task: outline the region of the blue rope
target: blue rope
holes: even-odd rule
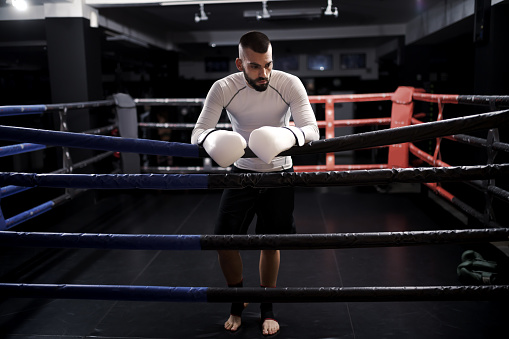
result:
[[[26,115],[27,114],[39,114],[47,110],[47,107],[44,105],[26,105],[24,106],[0,106],[0,116]]]
[[[209,174],[45,174],[0,172],[0,184],[7,184],[28,187],[78,188],[99,189],[155,189],[174,190],[187,189],[208,189]]]
[[[38,150],[44,149],[47,147],[44,145],[28,143],[22,143],[24,144],[20,144],[7,146],[0,147],[0,157],[8,156],[18,154],[30,152]]]
[[[116,300],[139,301],[155,301],[178,302],[207,302],[207,287],[177,287],[155,286],[106,285],[80,285],[58,284],[33,284],[11,283],[0,283],[0,290],[5,295],[20,297],[31,297],[61,299],[83,299]]]
[[[10,186],[1,187],[0,192],[0,197],[4,198],[9,196],[12,195],[31,189],[31,187],[21,187],[12,185],[8,185]]]
[[[83,233],[59,233],[37,232],[22,232],[0,231],[0,242],[3,246],[20,244],[23,246],[29,246],[38,247],[41,245],[52,248],[85,248],[108,249],[135,250],[201,250],[201,235],[168,235],[146,234],[105,234]]]
[[[42,144],[46,145],[99,150],[112,151],[168,156],[195,157],[199,157],[199,149],[198,145],[152,140],[116,137],[76,133],[44,130],[18,127],[4,126],[0,126],[0,139],[5,140],[19,142],[29,142]]]
[[[52,209],[55,204],[52,200],[42,204],[34,208],[28,210],[10,218],[5,220],[5,229],[9,229],[25,221],[44,213]]]

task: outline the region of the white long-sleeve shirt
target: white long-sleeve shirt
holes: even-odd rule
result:
[[[314,113],[312,109],[305,88],[298,77],[281,71],[273,70],[268,88],[264,92],[259,92],[248,86],[242,72],[235,73],[219,80],[213,84],[205,100],[203,108],[192,134],[191,143],[196,144],[200,134],[207,130],[215,127],[219,120],[224,107],[232,124],[233,131],[238,132],[248,142],[252,131],[263,126],[271,126],[278,127],[289,126],[290,117],[291,115],[296,126],[304,132],[306,142],[314,141],[319,139],[319,133]],[[277,171],[292,167],[291,157],[275,157],[270,165],[257,158],[241,158],[235,162],[235,166],[244,169],[261,172]]]

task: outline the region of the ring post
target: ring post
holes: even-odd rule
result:
[[[392,105],[391,122],[390,129],[410,125],[414,107],[413,98],[413,94],[415,90],[413,87],[398,87],[392,98]],[[390,145],[388,153],[388,168],[404,168],[408,167],[409,161],[409,147],[408,143],[398,144]]]
[[[136,105],[133,99],[129,95],[121,93],[113,95],[116,107],[116,118],[118,122],[120,137],[138,139],[138,123]],[[136,173],[140,173],[140,159],[138,154],[130,153],[121,153],[121,164],[123,173],[127,173],[131,174]]]
[[[328,139],[334,138],[335,134],[334,125],[335,114],[334,113],[334,101],[330,98],[325,101],[325,112],[326,110],[325,118],[326,124],[325,131],[327,140]],[[333,171],[335,164],[335,153],[326,153],[326,171]]]

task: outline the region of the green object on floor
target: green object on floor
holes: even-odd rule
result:
[[[478,253],[472,250],[466,250],[461,257],[462,263],[457,268],[457,273],[460,281],[472,284],[492,284],[495,282],[497,275],[497,263],[493,261],[487,261]]]

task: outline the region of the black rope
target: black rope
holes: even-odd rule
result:
[[[436,245],[458,243],[474,243],[498,241],[504,241],[509,239],[509,228],[491,228],[487,229],[443,230],[392,232],[313,234],[273,235],[226,235],[222,236],[210,235],[202,235],[200,241],[202,250],[220,250],[224,249],[247,250],[272,249],[290,250],[309,249],[332,249],[389,247],[425,245]]]
[[[260,289],[256,288],[207,288],[207,302],[258,302],[291,303],[300,302],[304,303],[319,302],[377,302],[400,301],[454,301],[477,300],[509,300],[509,286],[503,285],[494,285],[492,286],[413,286],[391,287],[327,287],[275,288]]]
[[[185,189],[216,189],[254,187],[261,188],[286,186],[315,187],[388,184],[396,182],[411,183],[418,183],[500,178],[509,175],[509,164],[496,164],[492,165],[451,167],[435,167],[384,169],[345,171],[288,173],[284,172],[273,173],[237,173],[215,174],[54,174],[19,173],[13,172],[0,172],[0,184],[33,187],[105,189],[162,189],[166,190]]]
[[[477,286],[412,286],[390,287],[298,287],[276,288],[255,288],[251,287],[235,288],[146,286],[120,285],[92,285],[0,283],[0,292],[12,298],[41,298],[64,299],[105,300],[175,302],[206,302],[215,303],[248,302],[301,303],[320,302],[376,302],[399,301],[447,301],[488,300],[507,301],[509,297],[509,285]]]
[[[509,107],[509,96],[499,96],[493,95],[495,96],[475,95],[459,95],[457,100],[459,104],[467,104],[480,105],[492,107]]]
[[[497,127],[505,123],[509,122],[509,110],[481,114],[414,125],[376,131],[355,134],[315,141],[311,142],[300,147],[295,146],[288,150],[279,154],[281,156],[311,154],[336,152],[360,149],[408,142],[412,142],[463,133],[477,130]],[[243,157],[256,157],[248,147]],[[200,147],[200,156],[204,157],[208,156],[204,149]]]
[[[409,183],[417,183],[472,180],[478,178],[492,178],[505,176],[509,175],[509,164],[498,164],[497,165],[446,167],[401,168],[393,169],[381,169],[346,171],[287,173],[249,173],[209,174],[209,188],[233,188],[254,187],[261,188],[283,186],[318,187],[360,185],[370,185],[387,184],[396,182]]]
[[[409,231],[403,232],[336,233],[326,234],[257,235],[179,235],[119,234],[67,233],[24,232],[0,231],[0,245],[14,247],[74,248],[118,249],[129,250],[249,250],[271,249],[292,250],[319,249],[364,248],[398,246],[435,245],[457,243],[474,243],[500,241],[509,240],[509,228],[489,228],[485,229]]]

